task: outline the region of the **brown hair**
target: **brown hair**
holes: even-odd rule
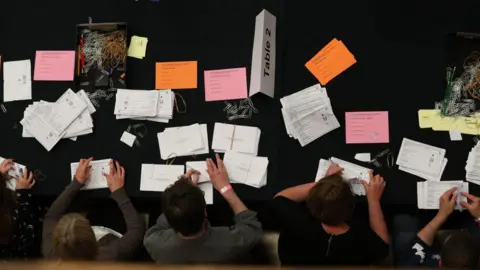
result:
[[[83,216],[79,214],[67,214],[60,219],[55,228],[53,234],[53,254],[55,258],[70,260],[95,260],[98,252],[98,245],[94,233],[88,220]]]
[[[327,176],[319,181],[310,191],[306,201],[308,209],[312,215],[326,225],[332,225],[332,226],[341,224],[347,221],[353,212],[355,205],[354,197],[348,183],[344,181],[340,175],[336,174],[336,175]]]

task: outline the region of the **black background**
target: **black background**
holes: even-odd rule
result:
[[[113,113],[114,100],[103,101],[94,116],[94,134],[79,137],[77,142],[63,140],[49,153],[34,139],[21,138],[21,125],[13,129],[13,123],[21,120],[24,110],[32,101],[4,103],[9,113],[0,115],[0,156],[13,158],[31,168],[39,169],[48,176],[47,181],[36,184],[35,192],[40,195],[58,195],[70,180],[70,163],[93,155],[95,159],[112,158],[119,160],[127,170],[127,192],[135,199],[152,198],[157,194],[139,191],[141,163],[164,163],[160,158],[156,134],[168,126],[186,125],[198,122],[208,124],[210,145],[214,123],[218,121],[226,122],[223,102],[204,102],[203,70],[244,67],[250,68],[255,20],[256,16],[264,7],[277,17],[277,63],[275,99],[259,95],[252,98],[260,113],[249,120],[231,122],[237,124],[257,126],[262,130],[259,155],[269,157],[268,185],[260,190],[239,185],[235,187],[243,200],[253,202],[266,201],[283,188],[312,181],[315,176],[319,159],[333,156],[353,162],[354,153],[367,152],[375,154],[389,147],[396,155],[404,137],[447,149],[448,164],[442,180],[465,180],[465,164],[468,152],[473,145],[472,136],[465,136],[463,142],[451,142],[447,133],[418,128],[417,110],[430,108],[443,97],[447,49],[446,34],[455,31],[480,32],[480,26],[476,12],[480,6],[472,1],[456,1],[449,4],[437,1],[352,1],[220,0],[161,0],[157,3],[144,0],[54,0],[42,1],[26,0],[22,1],[0,1],[0,52],[3,61],[31,59],[33,69],[36,50],[75,50],[76,24],[88,22],[88,16],[95,22],[127,22],[129,35],[146,36],[149,40],[146,58],[142,60],[128,58],[127,84],[130,89],[154,89],[155,62],[168,61],[198,60],[198,90],[177,90],[187,100],[188,114],[176,114],[170,124],[146,123],[149,135],[141,141],[141,147],[130,148],[118,140],[128,125],[136,122],[128,120],[115,120]],[[341,127],[303,148],[287,135],[280,112],[279,98],[318,83],[304,66],[307,61],[333,38],[341,39],[359,61],[327,85],[333,108]],[[390,144],[345,145],[344,113],[348,111],[365,111],[389,110],[390,132]],[[420,178],[399,171],[395,168],[377,170],[384,175],[388,183],[383,200],[387,204],[416,206],[416,183]],[[33,82],[33,101],[43,100],[54,101],[69,87],[74,88],[74,82]],[[87,192],[95,196],[105,197],[108,190]],[[194,158],[176,158],[175,164],[181,164]],[[470,183],[470,191],[480,196],[478,187]],[[195,159],[205,159],[205,154]],[[0,96],[4,90],[0,85]]]

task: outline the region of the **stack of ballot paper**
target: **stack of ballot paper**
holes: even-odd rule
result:
[[[302,147],[310,143],[331,131],[340,127],[340,125],[335,115],[334,115],[326,89],[317,84],[293,94],[280,99],[282,106],[282,113],[288,135],[299,141]]]
[[[425,182],[417,182],[417,203],[419,209],[439,209],[440,203],[440,197],[448,190],[454,187],[458,188],[457,189],[457,204],[455,209],[461,210],[464,208],[458,203],[461,201],[467,201],[467,198],[459,192],[464,192],[469,193],[469,188],[468,183],[463,181],[447,181],[431,182],[427,181]]]
[[[269,162],[267,157],[258,157],[247,154],[231,151],[227,151],[224,156],[224,160],[223,161],[228,173],[230,179],[230,183],[238,183],[248,185],[257,188],[261,188],[267,184],[267,172],[268,162]]]
[[[258,148],[261,132],[260,128],[254,127],[244,126],[227,124],[221,123],[215,123],[212,144],[212,148],[215,152],[220,153],[224,153],[227,151],[234,151],[256,156],[258,155]]]
[[[112,159],[105,159],[101,160],[95,160],[90,162],[89,164],[91,167],[89,176],[83,188],[82,189],[88,190],[93,189],[97,189],[108,188],[107,181],[103,173],[110,174],[110,168],[109,164]],[[79,161],[71,164],[71,177],[73,182],[76,171],[79,165]]]
[[[49,152],[61,138],[68,138],[75,141],[77,136],[93,133],[93,121],[90,114],[94,112],[95,108],[88,98],[83,90],[79,91],[76,95],[70,88],[54,103],[44,101],[36,102],[26,108],[23,118],[20,123],[24,126],[22,137],[35,137]]]
[[[157,134],[159,145],[161,158],[165,160],[176,157],[183,156],[206,154],[209,152],[207,125],[205,124],[195,124],[187,126],[170,128],[166,128],[163,132]]]
[[[424,179],[431,181],[440,181],[444,170],[447,164],[448,160],[445,156],[446,150],[444,149],[432,146],[404,138],[399,152],[396,164],[399,165],[399,170],[401,170],[412,174]]]
[[[319,165],[316,177],[314,182],[317,182],[324,178],[326,174],[328,169],[332,163],[336,163],[342,168],[344,169],[342,173],[342,178],[350,184],[353,193],[357,195],[365,195],[365,190],[361,181],[362,179],[368,183],[370,182],[370,169],[333,157],[330,160],[320,159]]]
[[[149,91],[145,90],[134,90],[118,89],[117,91],[114,112],[116,119],[122,119],[145,120],[156,122],[167,123],[173,118],[173,112],[175,96],[171,90],[153,90]]]
[[[466,172],[466,180],[475,184],[480,185],[480,142],[478,142],[472,149],[469,154],[468,156],[467,163],[465,168]]]
[[[185,170],[185,166],[181,165],[168,165],[146,164],[142,164],[141,173],[140,191],[153,191],[162,192],[176,181],[184,174]],[[208,181],[206,182],[199,182],[198,187],[204,192],[205,198],[207,204],[213,204],[213,185]]]

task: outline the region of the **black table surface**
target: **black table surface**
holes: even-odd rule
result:
[[[277,17],[277,65],[275,99],[260,95],[251,98],[260,112],[249,120],[232,121],[233,124],[257,126],[262,130],[259,155],[269,157],[268,182],[267,187],[256,189],[239,185],[235,187],[242,198],[249,201],[266,201],[283,188],[312,181],[315,176],[319,159],[333,156],[353,162],[354,153],[365,152],[375,154],[389,147],[397,155],[401,141],[405,137],[447,149],[448,164],[442,180],[465,180],[464,168],[468,153],[473,144],[472,136],[465,136],[462,142],[451,142],[448,133],[418,128],[418,109],[429,109],[443,97],[446,61],[446,33],[461,31],[478,33],[480,25],[474,18],[479,6],[472,1],[456,1],[451,5],[429,1],[316,1],[256,0],[207,0],[203,1],[163,0],[156,2],[145,0],[111,0],[39,1],[27,0],[23,1],[0,1],[0,52],[3,61],[31,59],[33,69],[36,50],[75,50],[76,24],[88,22],[90,16],[94,22],[127,22],[129,35],[146,36],[149,40],[147,54],[143,60],[128,58],[127,84],[130,89],[154,89],[155,62],[193,60],[198,60],[198,90],[177,90],[186,100],[188,108],[187,114],[176,114],[169,124],[147,123],[148,135],[140,140],[141,146],[131,148],[120,142],[120,136],[134,120],[115,120],[113,113],[114,100],[103,101],[94,116],[94,134],[79,137],[77,142],[62,140],[49,153],[34,139],[22,138],[20,121],[26,106],[37,100],[55,101],[68,87],[76,90],[73,82],[33,82],[33,100],[4,103],[8,112],[0,115],[0,156],[11,157],[33,169],[39,169],[47,176],[47,180],[36,185],[35,192],[41,195],[58,195],[70,181],[70,163],[92,155],[96,159],[115,158],[125,166],[127,173],[126,191],[134,198],[150,198],[159,194],[139,191],[141,163],[162,164],[156,134],[166,127],[186,125],[194,123],[207,123],[210,146],[215,122],[227,122],[223,102],[204,102],[203,70],[246,67],[249,74],[251,60],[255,17],[264,7]],[[327,90],[341,127],[304,147],[287,135],[281,114],[279,98],[318,83],[303,65],[333,38],[341,39],[357,59],[357,63],[328,84]],[[389,110],[390,144],[345,144],[344,113],[350,111],[372,111]],[[423,180],[395,168],[375,169],[389,181],[384,197],[385,204],[416,205],[416,182]],[[214,156],[212,151],[210,155],[176,158],[174,165]],[[480,196],[480,187],[470,183],[471,192]],[[106,196],[108,190],[92,191],[93,195]],[[0,85],[0,96],[4,90]]]

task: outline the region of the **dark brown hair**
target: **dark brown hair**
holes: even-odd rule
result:
[[[312,215],[326,225],[338,225],[347,221],[353,212],[355,205],[354,197],[348,183],[344,181],[340,175],[336,174],[321,179],[310,191],[306,201],[308,209]]]
[[[441,249],[441,254],[442,266],[447,268],[464,269],[478,269],[479,257],[479,252],[478,248],[469,232],[465,231],[456,230],[451,232],[444,242]]]
[[[162,208],[167,220],[174,230],[185,236],[191,236],[201,231],[203,225],[205,220],[205,210],[206,204],[203,191],[186,178],[182,177],[164,191],[162,199]]]

